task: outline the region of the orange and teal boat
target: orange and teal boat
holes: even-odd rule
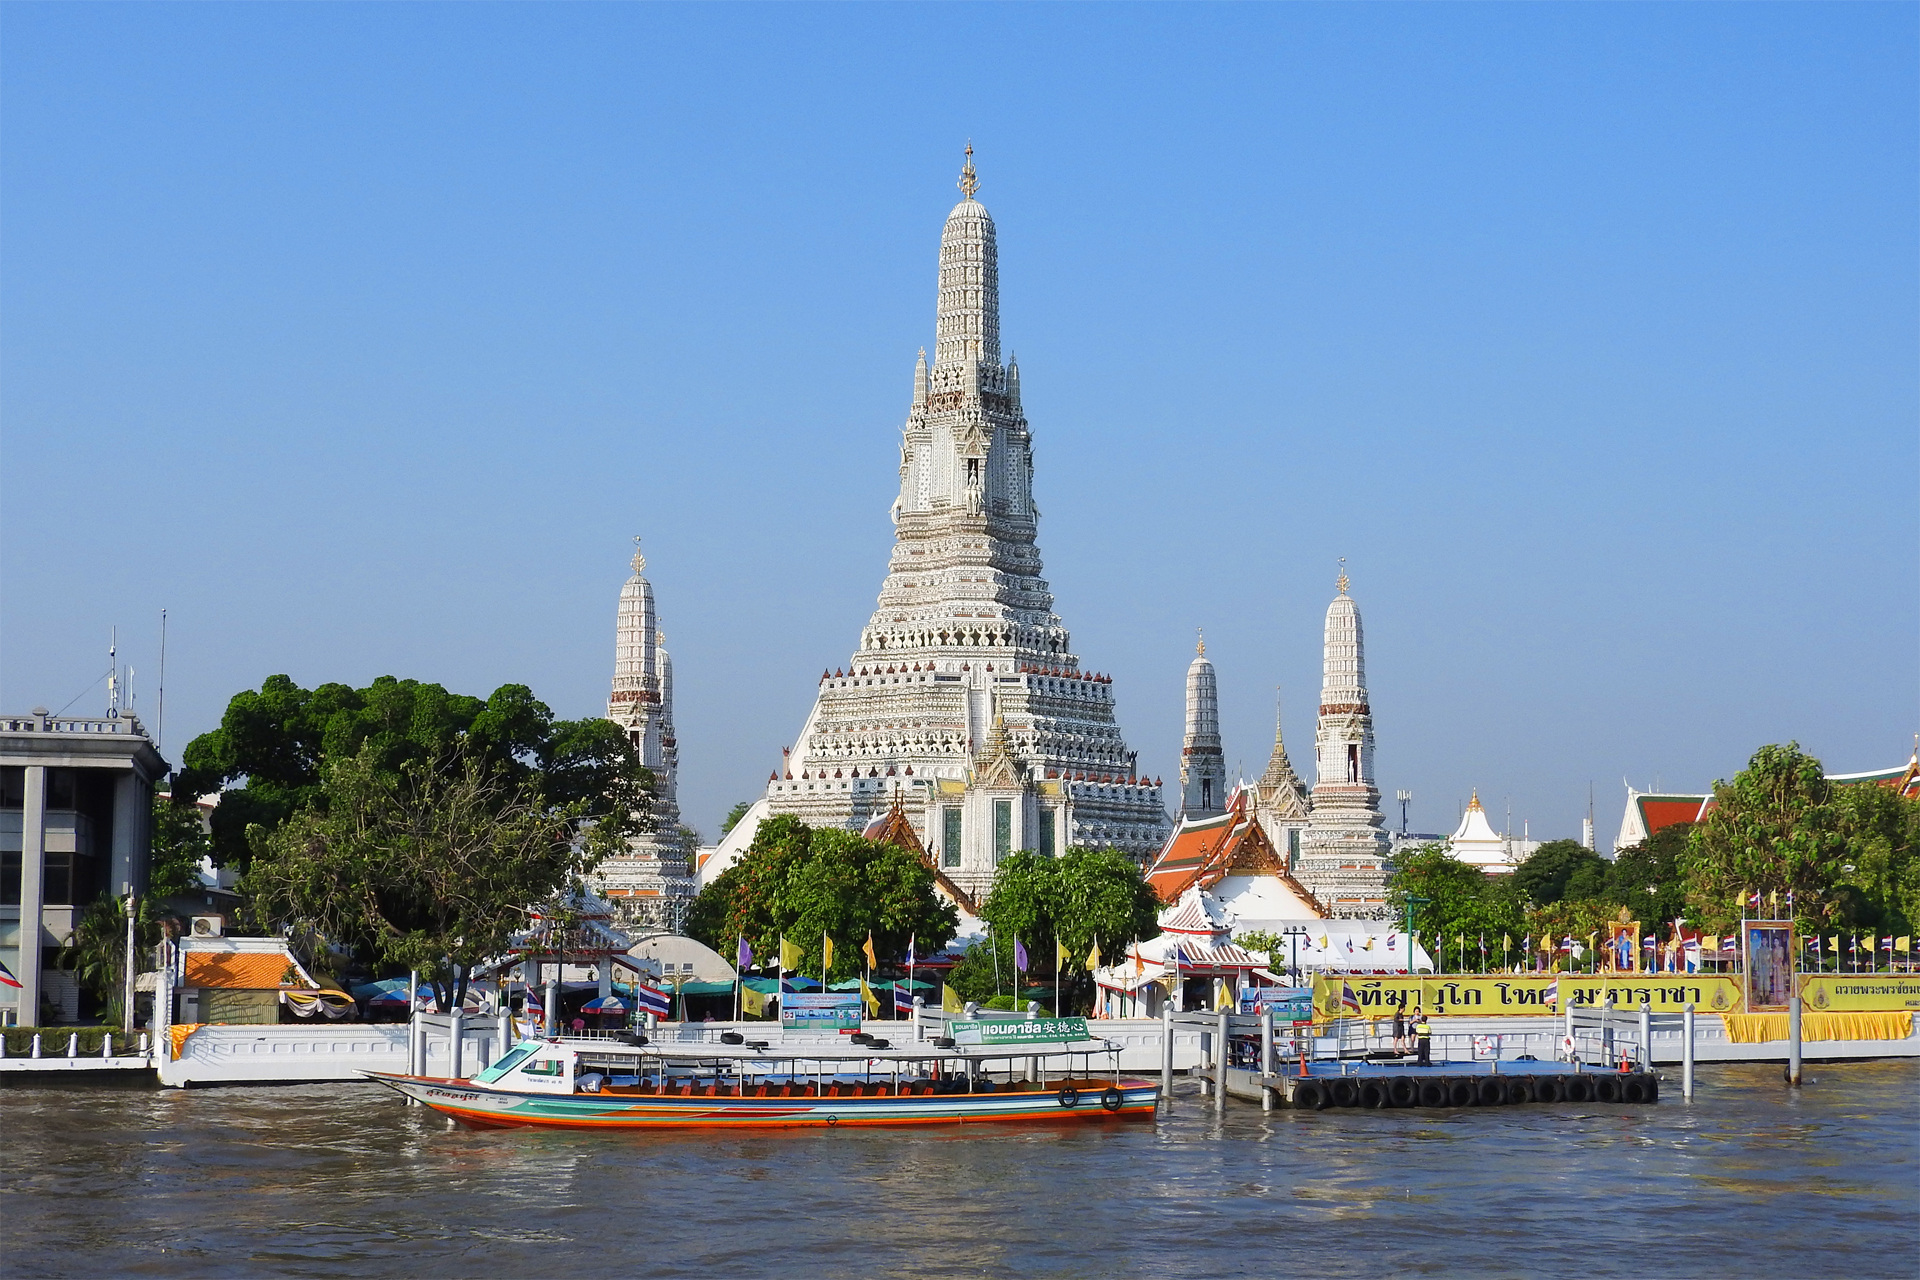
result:
[[[1092,1069],[1093,1058],[1118,1056],[1111,1042],[1087,1040],[1083,1020],[1063,1018],[1064,1028],[1028,1023],[972,1024],[1019,1030],[973,1034],[987,1042],[964,1043],[968,1033],[896,1048],[884,1041],[822,1045],[746,1043],[650,1044],[628,1039],[525,1039],[471,1080],[365,1072],[416,1101],[472,1126],[631,1129],[904,1126],[1026,1122],[1099,1122],[1150,1119],[1159,1097],[1159,1082]]]

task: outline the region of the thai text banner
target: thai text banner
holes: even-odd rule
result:
[[[862,1017],[859,992],[827,993],[785,993],[780,998],[781,1024],[786,1027],[836,1030],[862,1027]]]
[[[1549,1016],[1570,1007],[1599,1007],[1611,995],[1617,1009],[1636,1009],[1644,999],[1654,1012],[1681,1012],[1690,1001],[1700,1013],[1742,1012],[1741,989],[1737,978],[1709,975],[1558,975],[1558,1003],[1545,1000],[1557,977],[1551,975],[1482,975],[1397,977],[1317,976],[1314,982],[1315,1018],[1390,1017],[1397,1007],[1436,1015],[1487,1016]],[[1358,1013],[1342,1006],[1348,990],[1359,1005]]]
[[[957,1020],[949,1023],[948,1031],[957,1044],[995,1045],[1084,1041],[1091,1038],[1085,1017],[1027,1019],[1023,1020]]]
[[[1920,977],[1900,975],[1844,974],[1805,974],[1799,976],[1800,989],[1806,1008],[1815,1012],[1858,1012],[1920,1010]]]

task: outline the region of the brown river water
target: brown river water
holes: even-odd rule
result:
[[[646,1136],[460,1129],[374,1085],[178,1090],[70,1085],[0,1089],[0,1272],[10,1280],[42,1276],[859,1277],[1588,1276],[1737,1277],[1920,1275],[1920,1061],[1810,1065],[1805,1089],[1787,1091],[1778,1065],[1704,1067],[1691,1105],[1671,1078],[1659,1105],[1292,1113],[1229,1100],[1221,1118],[1183,1082],[1169,1114],[1148,1125]]]

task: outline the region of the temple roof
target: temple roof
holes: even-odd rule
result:
[[[1180,822],[1147,872],[1146,878],[1163,903],[1175,903],[1191,887],[1210,888],[1231,873],[1269,875],[1280,880],[1322,919],[1332,914],[1288,871],[1284,858],[1276,851],[1250,810],[1245,789],[1237,792],[1227,813],[1214,817]]]

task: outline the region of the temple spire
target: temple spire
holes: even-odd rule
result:
[[[957,184],[966,200],[972,201],[979,185],[973,161],[973,149],[969,138],[965,151],[965,161]]]
[[[939,263],[939,281],[934,368],[938,369],[973,362],[999,369],[1000,355],[996,231],[990,214],[973,198],[978,186],[970,144],[960,184],[965,198],[950,211],[942,236]]]
[[[1196,655],[1188,669],[1186,689],[1186,730],[1181,754],[1182,816],[1191,818],[1209,816],[1225,811],[1225,780],[1224,757],[1219,725],[1217,681],[1213,664],[1206,658],[1203,634],[1198,641]]]

